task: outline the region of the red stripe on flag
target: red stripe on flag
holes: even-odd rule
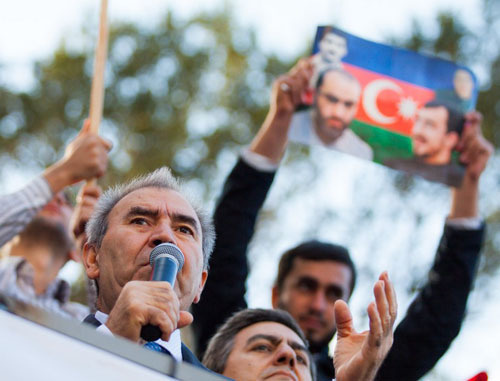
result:
[[[355,119],[368,124],[375,125],[391,131],[410,136],[416,112],[421,107],[427,102],[435,98],[435,94],[433,90],[416,85],[358,67],[349,64],[343,63],[344,69],[354,75],[360,83],[362,88],[362,93],[357,113]]]

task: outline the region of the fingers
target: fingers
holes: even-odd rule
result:
[[[348,307],[346,303],[342,300],[337,300],[334,305],[335,320],[337,328],[337,333],[338,337],[345,337],[350,335],[354,332],[352,316]]]
[[[393,325],[396,319],[397,315],[397,309],[398,309],[396,293],[394,287],[392,283],[389,279],[388,273],[385,271],[380,275],[379,279],[384,282],[384,290],[386,298],[388,303],[390,319],[391,319],[391,324]]]
[[[493,151],[493,147],[491,143],[486,140],[483,136],[481,130],[482,115],[476,111],[471,111],[465,115],[465,124],[459,144],[457,145],[457,149],[460,153],[459,161],[467,167],[467,175],[473,179],[478,179],[485,167]]]
[[[194,319],[192,314],[190,312],[186,311],[180,311],[179,320],[177,326],[179,329],[189,325],[193,322]]]
[[[72,230],[76,239],[85,232],[85,227],[93,212],[96,204],[101,194],[101,188],[97,185],[86,183],[80,190],[76,198],[77,204],[74,210],[71,222]]]
[[[126,284],[122,290],[110,314],[106,324],[113,333],[130,339],[136,341],[139,339],[140,331],[143,326],[147,324],[151,324],[159,327],[162,332],[162,340],[168,340],[172,332],[176,329],[187,325],[191,323],[193,318],[190,313],[180,310],[178,298],[170,284],[165,282],[131,281]]]
[[[83,125],[80,131],[79,132],[78,136],[82,136],[83,135],[91,132],[91,128],[90,119],[88,118],[86,118],[83,123]]]
[[[387,272],[385,272],[380,275],[379,280],[374,287],[375,302],[370,304],[368,308],[368,313],[370,321],[369,345],[373,347],[380,347],[387,338],[392,338],[392,333],[397,314],[397,304],[396,295],[392,284],[389,279]]]
[[[301,59],[288,73],[280,77],[275,81],[271,103],[272,107],[274,107],[280,112],[285,112],[292,113],[298,105],[302,104],[302,97],[304,93],[308,88],[310,79],[313,73],[313,67],[310,59]]]

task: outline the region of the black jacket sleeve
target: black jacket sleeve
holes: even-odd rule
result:
[[[253,235],[257,215],[264,202],[274,177],[274,172],[261,172],[251,167],[240,159],[225,182],[222,194],[217,204],[214,214],[214,220],[216,235],[216,243],[210,262],[209,275],[199,303],[193,305],[192,310],[194,317],[193,326],[198,356],[202,356],[209,340],[224,321],[235,312],[247,307],[244,296],[246,291],[245,283],[248,274],[247,253],[248,245]]]
[[[395,330],[393,345],[377,376],[376,380],[402,380],[409,381],[419,379],[433,367],[450,346],[452,341],[458,335],[465,313],[467,299],[473,284],[479,259],[479,255],[484,233],[484,227],[477,230],[468,230],[458,229],[446,226],[440,242],[434,264],[429,274],[427,282],[410,306],[405,317]]]

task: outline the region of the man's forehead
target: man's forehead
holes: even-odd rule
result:
[[[302,277],[306,276],[311,278],[315,278],[319,281],[327,281],[328,279],[332,279],[338,280],[339,275],[343,275],[349,283],[352,276],[352,270],[348,265],[342,262],[328,259],[322,260],[314,260],[299,258],[295,258],[292,264],[291,270],[285,279],[291,276],[298,277]]]
[[[258,322],[246,327],[237,334],[244,345],[245,344],[260,339],[276,341],[283,340],[292,341],[304,347],[305,345],[301,338],[289,327],[281,323],[270,321],[261,321],[263,322]]]
[[[419,112],[420,116],[427,118],[435,122],[442,122],[446,123],[447,122],[448,114],[448,110],[443,106],[439,106],[437,107],[425,107],[421,108]]]
[[[325,39],[330,41],[331,42],[335,41],[337,43],[344,43],[346,42],[344,37],[339,35],[335,33],[330,32],[325,35]]]
[[[164,188],[147,187],[135,190],[120,199],[110,212],[110,219],[114,216],[122,216],[127,214],[134,208],[138,207],[156,211],[156,210],[165,211],[169,213],[180,213],[193,217],[197,222],[199,224],[198,218],[194,209],[184,196],[172,189]]]
[[[361,88],[358,82],[346,74],[335,70],[333,70],[326,73],[323,82],[322,86],[322,90],[328,90],[328,92],[334,94],[340,98],[352,98],[352,101],[357,101],[359,98],[361,92]]]

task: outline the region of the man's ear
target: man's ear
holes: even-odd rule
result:
[[[207,270],[203,270],[201,275],[201,279],[197,294],[195,296],[193,303],[198,303],[200,299],[202,292],[208,276],[208,272]]]
[[[277,286],[275,284],[272,289],[272,305],[274,309],[277,309],[279,304],[279,291]]]
[[[87,275],[89,279],[97,279],[99,276],[99,264],[97,259],[97,255],[96,248],[92,245],[86,243],[83,247],[82,254],[83,264],[85,268]]]

